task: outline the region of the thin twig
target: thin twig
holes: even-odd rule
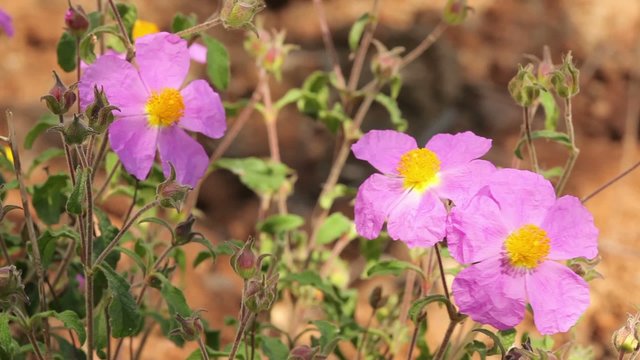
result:
[[[433,358],[433,360],[442,360],[448,347],[448,344],[455,328],[460,321],[456,319],[452,319],[446,331],[441,344],[437,352]]]
[[[203,341],[201,337],[198,337],[197,342],[201,352],[202,358],[205,360],[210,360],[206,346]]]
[[[111,328],[110,321],[109,312],[107,307],[105,307],[104,312],[105,316],[106,334],[107,343],[106,344],[106,358],[107,360],[111,360]]]
[[[447,300],[451,301],[450,295],[447,284],[444,269],[443,263],[438,244],[434,244],[435,250],[435,252],[437,257],[437,261],[439,268],[440,275],[444,292],[447,299]]]
[[[57,271],[56,271],[52,285],[54,288],[62,277],[66,270],[71,260],[75,254],[75,239],[70,239],[69,243],[65,252],[63,258]]]
[[[123,223],[126,223],[130,217],[130,216],[137,201],[139,185],[139,182],[136,178],[135,183],[134,192],[133,196],[132,201],[128,209],[124,218]]]
[[[367,52],[373,39],[375,30],[377,26],[380,8],[380,0],[373,0],[373,7],[371,12],[372,20],[369,24],[363,36],[355,56],[352,69],[351,70],[348,83],[348,89],[350,93],[356,90],[362,71]]]
[[[577,147],[575,139],[575,134],[572,117],[572,104],[570,98],[566,98],[564,103],[565,107],[564,110],[565,124],[568,135],[570,140],[571,146],[569,157],[565,166],[561,177],[556,187],[556,193],[558,196],[561,195],[564,189],[571,174],[576,161],[580,151]]]
[[[108,0],[108,1],[113,12],[117,22],[127,50],[127,58],[129,61],[129,57],[133,57],[135,54],[135,50],[133,44],[132,44],[119,12],[113,1],[114,0]]]
[[[342,71],[337,53],[328,24],[326,14],[322,0],[313,0],[313,2],[320,25],[323,40],[325,48],[331,60],[333,69],[340,87],[344,88],[346,84],[345,78]]]
[[[67,163],[68,169],[72,183],[75,187],[76,178],[75,180],[75,168],[73,164],[72,157],[69,145],[66,142],[63,133],[60,133],[60,136],[64,151],[65,151],[65,156]],[[64,118],[63,115],[59,115],[59,122],[62,126],[64,122]]]
[[[120,160],[118,159],[112,170],[111,170],[104,183],[101,187],[97,193],[95,197],[96,201],[100,199],[108,187],[108,186],[121,164]],[[94,168],[94,174],[95,172],[95,166]]]
[[[433,45],[442,35],[448,26],[446,22],[440,21],[437,25],[428,36],[424,38],[422,42],[403,58],[401,63],[401,67],[403,67],[414,61]]]
[[[1,251],[7,262],[7,265],[13,265],[13,263],[12,259],[11,259],[4,239],[0,233],[0,247]]]
[[[255,314],[256,313],[250,312],[246,313],[244,317],[240,323],[236,336],[229,355],[229,360],[235,360],[235,356],[238,350],[239,345],[242,338],[246,329],[246,325],[254,320]]]
[[[202,23],[176,33],[175,34],[179,36],[184,37],[197,33],[207,30],[216,26],[221,23],[221,21],[217,16],[216,18],[210,19]]]
[[[411,360],[413,357],[413,352],[417,341],[417,337],[419,333],[421,323],[423,322],[426,317],[426,313],[422,313],[418,318],[416,322],[414,330],[412,335],[412,339],[410,345],[407,357],[407,360]]]
[[[534,172],[539,173],[539,167],[537,158],[537,154],[535,148],[532,137],[531,122],[529,108],[525,106],[523,109],[523,124],[525,136],[531,163]]]
[[[107,148],[108,140],[108,136],[105,134],[103,134],[102,138],[97,155],[93,160],[91,163],[93,171],[91,175],[93,180],[95,177],[95,173],[96,175],[97,171],[105,157]]]
[[[632,166],[604,184],[599,187],[591,193],[580,200],[583,204],[585,203],[604,190],[623,178],[632,172],[637,168],[640,167],[640,160]]]
[[[377,309],[373,308],[370,316],[367,321],[366,325],[364,329],[362,340],[359,345],[357,349],[357,353],[356,360],[359,360],[361,357],[361,351],[364,349],[371,325],[373,318],[375,315]]]

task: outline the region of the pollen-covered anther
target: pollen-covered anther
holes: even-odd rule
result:
[[[522,268],[533,269],[546,259],[550,251],[550,240],[546,232],[538,226],[529,224],[523,226],[509,235],[505,242],[505,248],[509,262],[512,266]]]
[[[145,109],[148,115],[148,121],[151,125],[165,127],[170,126],[177,122],[183,116],[185,108],[183,97],[178,90],[171,88],[165,88],[159,93],[153,92],[147,101]]]
[[[412,188],[421,191],[429,187],[439,183],[440,160],[434,152],[425,148],[421,148],[408,151],[403,154],[397,167],[398,173],[403,177],[405,188]]]

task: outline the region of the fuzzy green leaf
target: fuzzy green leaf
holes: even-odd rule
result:
[[[76,183],[71,192],[67,201],[66,206],[67,212],[71,214],[78,215],[82,214],[86,206],[85,198],[86,200],[87,182],[88,176],[90,175],[91,169],[80,169],[76,171]]]
[[[272,162],[253,157],[235,159],[225,158],[218,160],[215,165],[228,170],[239,176],[241,182],[255,192],[259,194],[269,194],[278,191],[286,180],[287,176],[291,171],[286,165]]]
[[[256,226],[261,231],[273,235],[279,234],[296,229],[304,224],[304,219],[297,215],[290,214],[286,215],[275,215],[271,216],[263,221]]]
[[[557,122],[559,117],[559,109],[552,93],[546,91],[542,91],[538,99],[542,105],[545,113],[545,130],[555,131],[557,126]]]
[[[538,139],[545,139],[556,142],[570,149],[572,145],[570,140],[567,134],[559,132],[548,130],[539,130],[531,132],[531,137],[533,140]],[[521,151],[522,146],[526,143],[526,138],[524,135],[519,141],[516,146],[514,153],[519,159],[523,159]]]
[[[59,124],[59,119],[52,114],[48,113],[39,118],[37,123],[30,130],[25,137],[24,144],[24,148],[28,150],[32,148],[33,144],[38,137],[48,130],[53,126]]]
[[[447,306],[449,311],[455,312],[454,308],[450,301],[444,296],[439,294],[435,294],[437,295],[432,295],[421,298],[413,302],[409,310],[409,315],[413,322],[417,324],[417,321],[424,308],[431,303],[435,302],[439,302]]]
[[[177,314],[181,314],[184,318],[190,316],[192,312],[188,305],[184,295],[182,291],[171,284],[171,283],[167,278],[160,274],[156,273],[154,276],[158,277],[162,281],[162,286],[160,292],[168,306],[169,312],[172,318]]]
[[[67,200],[66,191],[69,185],[68,182],[68,177],[66,174],[50,175],[43,185],[34,185],[33,192],[32,203],[39,218],[46,224],[51,225],[58,223],[61,214],[65,209],[65,205]]]
[[[207,49],[207,67],[206,71],[209,78],[218,91],[222,91],[226,90],[230,81],[230,61],[228,52],[225,46],[220,42],[209,36],[203,35],[203,41]]]
[[[127,280],[111,268],[108,264],[104,262],[99,266],[105,276],[109,285],[107,289],[112,297],[108,307],[108,310],[113,338],[121,338],[136,335],[139,331],[142,324],[142,317],[135,300],[130,291],[130,285]]]
[[[317,239],[317,243],[320,245],[328,244],[334,241],[344,234],[350,230],[352,225],[352,221],[341,213],[333,213],[325,220],[318,230]]]
[[[351,51],[355,51],[357,49],[365,29],[369,23],[371,23],[374,17],[367,13],[368,14],[364,14],[359,18],[356,21],[352,26],[349,33],[348,40],[349,46]]]
[[[76,69],[76,39],[72,35],[64,31],[57,45],[57,53],[58,63],[61,68],[66,72],[70,72]]]
[[[197,21],[195,14],[187,15],[181,13],[177,13],[172,20],[171,27],[171,32],[176,33],[187,29],[196,25]]]
[[[270,360],[276,360],[287,359],[289,352],[288,347],[282,343],[279,339],[270,337],[262,337],[261,348],[265,356]]]
[[[408,262],[399,260],[387,260],[385,261],[381,261],[376,263],[367,270],[366,273],[368,277],[383,275],[392,275],[397,276],[401,274],[407,270],[412,270],[417,272],[420,276],[424,277],[423,271],[417,266]]]
[[[376,95],[375,100],[384,107],[388,112],[390,116],[391,123],[395,126],[396,130],[401,131],[407,130],[408,124],[407,120],[402,117],[401,111],[396,100],[384,94],[380,93],[381,94]]]

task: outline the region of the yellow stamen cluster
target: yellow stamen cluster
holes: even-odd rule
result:
[[[183,97],[178,90],[171,88],[165,88],[159,93],[152,93],[152,94],[147,101],[145,109],[148,116],[148,121],[150,125],[165,127],[170,126],[177,122],[183,116],[185,108]]]
[[[550,240],[546,232],[538,226],[532,225],[525,225],[520,228],[509,235],[504,244],[508,259],[512,266],[520,268],[533,269],[546,259],[550,251]]]
[[[414,189],[418,191],[423,191],[430,187],[439,184],[440,161],[436,154],[430,150],[425,148],[421,148],[408,151],[403,154],[397,167],[397,171],[404,179],[404,187]]]
[[[132,32],[133,39],[135,40],[146,35],[153,34],[159,32],[159,27],[155,23],[142,20],[136,20],[133,27]]]

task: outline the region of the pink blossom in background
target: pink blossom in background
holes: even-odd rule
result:
[[[450,254],[462,264],[473,264],[460,272],[454,280],[452,290],[455,301],[461,312],[467,314],[475,321],[502,329],[512,328],[523,320],[527,301],[531,304],[536,326],[542,335],[568,331],[589,306],[589,289],[586,282],[565,265],[555,262],[578,257],[593,258],[598,254],[597,243],[598,231],[594,224],[592,216],[576,197],[566,196],[557,199],[552,184],[540,175],[528,171],[504,169],[495,172],[490,178],[488,184],[466,205],[452,209],[447,230],[447,236]]]
[[[199,63],[204,64],[207,62],[207,48],[203,45],[197,43],[193,43],[189,48],[189,50],[190,56],[192,60]]]
[[[13,22],[11,16],[5,12],[1,9],[0,10],[0,27],[4,32],[7,36],[11,37],[14,35],[14,31]]]
[[[205,80],[196,80],[183,87],[183,83],[189,70],[190,56],[186,41],[173,34],[162,32],[141,37],[135,42],[137,68],[116,55],[104,55],[86,69],[79,84],[82,106],[86,108],[93,100],[93,85],[102,86],[111,104],[119,107],[121,111],[116,113],[116,120],[109,128],[109,141],[127,171],[140,180],[147,178],[158,150],[165,176],[169,175],[171,162],[175,167],[178,182],[194,187],[208,167],[208,157],[202,146],[184,130],[199,132],[211,138],[222,137],[226,129],[225,113],[219,96]]]
[[[355,221],[358,234],[371,240],[378,236],[385,221],[389,236],[395,240],[401,240],[411,247],[422,246],[431,246],[443,239],[445,235],[447,212],[443,200],[448,199],[459,205],[465,203],[481,187],[483,178],[494,171],[495,167],[490,162],[477,159],[487,153],[491,146],[491,140],[477,136],[470,132],[435,135],[423,148],[419,148],[414,138],[403,133],[390,130],[374,130],[367,133],[351,147],[356,158],[367,161],[381,173],[371,175],[359,188],[355,203]]]

